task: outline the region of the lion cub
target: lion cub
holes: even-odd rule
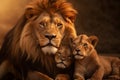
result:
[[[63,46],[63,44],[58,50],[56,54],[55,55],[55,59],[56,65],[58,68],[62,68],[63,70],[66,69],[70,69],[70,66],[73,62],[72,50],[71,47],[67,46]],[[69,75],[67,74],[58,74],[55,79],[56,80],[71,80]]]
[[[55,55],[56,66],[59,68],[64,68],[62,69],[68,68],[71,64],[73,60],[72,51],[72,49],[70,47],[66,46],[61,46]]]
[[[83,80],[87,79],[94,80],[101,80],[104,78],[102,77],[107,78],[111,80],[120,80],[120,59],[116,57],[114,57],[100,56],[97,54],[97,50],[96,52],[95,47],[98,41],[98,38],[96,36],[92,36],[88,37],[89,36],[83,34],[81,35],[80,35],[72,41],[73,49],[73,54],[75,58],[75,66],[74,79],[77,80]]]

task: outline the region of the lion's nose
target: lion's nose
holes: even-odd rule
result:
[[[44,36],[50,40],[57,37],[56,36],[55,34],[54,34],[47,34]]]

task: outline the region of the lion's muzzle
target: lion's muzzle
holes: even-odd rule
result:
[[[47,34],[44,36],[50,40],[53,40],[51,39],[56,38],[56,35],[55,34]]]

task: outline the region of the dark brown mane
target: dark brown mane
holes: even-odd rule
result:
[[[25,45],[23,46],[27,46],[29,51],[28,52],[30,53],[24,52],[21,49],[20,43],[22,31],[24,30],[24,26],[29,22],[35,19],[36,16],[41,14],[41,13],[45,11],[49,13],[50,14],[58,13],[62,15],[66,22],[68,17],[72,23],[75,19],[77,12],[72,6],[72,5],[64,0],[32,0],[34,1],[27,5],[26,10],[23,16],[22,17],[15,26],[6,36],[4,40],[3,45],[0,52],[0,63],[6,59],[10,60],[13,64],[18,69],[26,73],[27,73],[27,70],[35,69],[40,71],[43,70],[43,73],[49,74],[48,75],[52,73],[52,71],[55,71],[54,63],[54,59],[53,56],[50,56],[42,54],[41,50],[35,45],[36,43],[34,39],[31,39],[31,37],[27,39]],[[71,28],[71,30],[65,30],[71,33],[75,33],[74,28],[74,26],[70,26]],[[35,54],[33,53],[41,53],[39,54]],[[73,30],[73,32],[70,31]],[[52,77],[54,76],[53,74]],[[37,69],[36,67],[37,65]],[[45,72],[44,70],[45,68]],[[28,44],[29,43],[31,44]],[[38,68],[39,66],[39,69]]]

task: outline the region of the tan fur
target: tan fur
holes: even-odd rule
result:
[[[65,69],[70,67],[73,62],[72,50],[71,47],[65,46],[66,45],[61,45],[56,54],[55,53],[55,58],[56,66],[59,68]],[[70,75],[66,74],[58,74],[55,79],[56,80],[70,80]]]
[[[74,39],[72,43],[73,43],[73,47],[74,49],[73,53],[76,60],[75,63],[75,69],[74,76],[75,80],[83,80],[87,79],[94,80],[101,80],[106,77],[111,80],[120,80],[120,59],[116,57],[101,56],[100,57],[97,53],[95,49],[95,47],[98,41],[98,38],[96,36],[92,36],[88,37],[87,35],[84,34],[80,35],[78,37]]]
[[[76,32],[74,26],[74,22],[77,12],[72,6],[72,5],[64,0],[32,0],[34,1],[27,5],[24,15],[22,17],[15,26],[6,36],[2,47],[0,53],[0,64],[4,63],[5,60],[8,59],[14,67],[18,69],[18,71],[20,71],[23,73],[20,73],[22,77],[27,77],[22,75],[26,75],[28,71],[32,69],[36,69],[39,71],[41,71],[49,76],[54,77],[55,74],[56,76],[56,72],[54,71],[57,71],[55,67],[54,55],[58,49],[58,48],[61,43],[65,44],[67,40],[67,44],[65,45],[69,45],[68,39],[69,41],[71,37],[72,38],[76,37]],[[54,74],[50,74],[53,72],[54,72]],[[49,37],[50,39],[47,38]],[[52,36],[52,40],[51,38]]]
[[[64,74],[58,74],[55,79],[56,80],[71,80],[69,76],[70,75]]]

